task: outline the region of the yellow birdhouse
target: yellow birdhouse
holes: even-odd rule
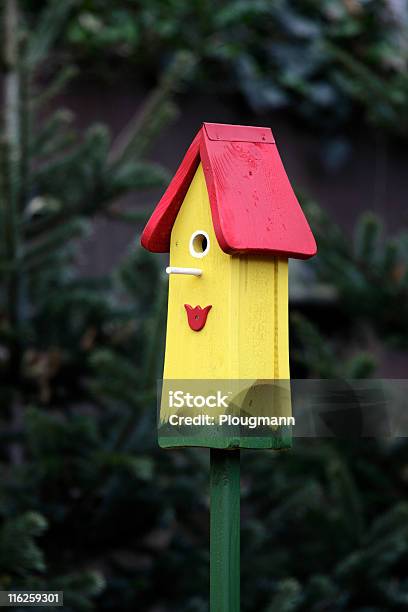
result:
[[[159,421],[159,444],[164,447],[195,445],[219,448],[282,448],[290,445],[289,427],[282,425],[290,414],[288,331],[288,257],[307,259],[316,253],[316,242],[288,180],[270,128],[204,123],[187,152],[174,177],[143,231],[141,242],[151,252],[170,252],[168,313],[163,385]]]

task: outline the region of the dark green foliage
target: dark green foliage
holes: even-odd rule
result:
[[[39,536],[43,533],[47,526],[45,519],[40,515],[33,512],[28,512],[16,518],[11,518],[4,522],[0,534],[0,566],[3,572],[13,571],[18,567],[18,573],[23,576],[32,572],[40,571],[44,571],[45,567],[42,551],[35,545],[35,537]]]
[[[408,557],[407,518],[408,507],[404,500],[407,487],[405,475],[394,469],[406,454],[406,445],[396,442],[385,445],[368,440],[357,443],[328,444],[321,441],[298,443],[295,451],[288,457],[284,454],[270,458],[253,453],[244,460],[243,468],[250,474],[252,465],[257,478],[249,481],[244,504],[246,517],[242,550],[249,552],[248,559],[243,558],[244,593],[257,598],[255,603],[248,598],[243,609],[274,610],[278,602],[282,609],[307,611],[334,610],[360,611],[367,610],[398,610],[407,595],[403,568]],[[387,465],[390,470],[385,478],[380,478]],[[269,493],[263,483],[268,480]]]
[[[149,509],[146,499],[157,499],[154,456],[150,455],[153,442],[155,393],[153,384],[159,372],[166,291],[161,289],[157,261],[135,247],[119,270],[109,278],[91,279],[80,277],[75,267],[76,244],[90,229],[92,216],[98,213],[116,217],[122,214],[115,204],[118,197],[133,190],[162,186],[169,176],[164,169],[142,158],[153,138],[175,112],[172,96],[186,79],[192,65],[188,53],[175,57],[143,108],[114,146],[105,126],[91,126],[82,136],[73,129],[71,112],[60,109],[39,122],[38,117],[74,71],[67,69],[50,82],[46,90],[38,88],[37,76],[74,3],[50,2],[36,18],[36,26],[25,34],[24,45],[17,45],[7,67],[8,75],[20,85],[8,90],[2,124],[0,183],[0,332],[1,474],[0,581],[2,588],[64,589],[66,610],[89,610],[92,600],[104,589],[105,568],[109,567],[116,610],[121,600],[132,601],[151,589],[155,577],[128,579],[128,572],[146,565],[145,545],[127,554],[128,534],[133,530],[132,543],[150,532],[142,516],[134,528],[141,507],[146,507],[145,519],[155,527],[158,513],[154,502]],[[18,42],[18,33],[7,20],[8,2],[2,13],[8,41]],[[146,210],[124,212],[123,216],[139,222],[146,218]],[[112,525],[118,526],[118,534],[107,535]]]
[[[390,238],[383,235],[380,219],[372,213],[368,213],[361,218],[357,225],[353,245],[346,238],[318,207],[309,205],[307,209],[309,218],[319,237],[319,257],[315,262],[318,278],[335,286],[342,305],[342,311],[354,319],[359,326],[368,325],[383,339],[398,345],[405,346],[408,338],[408,276],[407,272],[408,250],[408,233],[404,228],[397,236]]]
[[[199,78],[229,73],[253,105],[262,108],[295,107],[301,116],[337,126],[353,113],[355,99],[374,122],[392,126],[407,84],[399,70],[395,21],[384,26],[385,38],[379,31],[380,10],[375,3],[309,3],[226,2],[216,11],[212,2],[127,2],[113,11],[111,2],[31,2],[35,15],[25,14],[26,31],[18,60],[8,68],[20,78],[19,117],[6,112],[0,138],[0,588],[63,589],[66,611],[109,610],[159,612],[203,612],[208,610],[209,547],[208,453],[202,450],[161,451],[156,442],[156,379],[161,373],[167,290],[161,259],[133,245],[123,262],[106,278],[80,277],[76,265],[77,242],[90,231],[95,214],[135,222],[135,235],[148,210],[120,210],[115,199],[131,190],[159,185],[168,179],[165,170],[145,160],[150,142],[176,111],[173,98],[202,56]],[[295,441],[294,450],[280,454],[260,451],[242,454],[242,610],[250,612],[380,612],[405,609],[408,601],[407,463],[408,447],[404,440]],[[373,374],[375,363],[367,351],[367,335],[403,345],[407,343],[408,239],[402,233],[391,240],[383,236],[380,220],[370,214],[360,221],[352,244],[317,206],[304,203],[319,243],[319,258],[312,262],[318,282],[332,285],[332,318],[327,328],[321,316],[307,316],[300,307],[292,310],[292,376],[361,377]],[[60,110],[39,124],[38,115],[75,71],[66,67],[43,89],[36,78],[65,28],[66,37],[79,57],[122,53],[130,60],[148,40],[153,53],[141,57],[148,67],[165,57],[166,70],[142,110],[119,141],[113,144],[105,126],[92,126],[81,135],[74,130],[70,111]],[[178,47],[193,49],[167,62],[169,53]],[[18,136],[9,126],[10,117],[22,128]],[[381,104],[371,104],[372,95],[380,95]],[[396,66],[387,68],[385,59],[395,59]],[[327,66],[334,61],[337,70],[329,74]]]
[[[408,92],[406,44],[407,10],[404,3],[392,2],[325,0],[303,2],[255,0],[228,0],[222,3],[217,0],[179,0],[171,2],[130,0],[118,6],[110,0],[80,0],[76,5],[67,24],[65,41],[72,54],[82,61],[92,59],[94,64],[99,62],[100,73],[106,77],[106,62],[115,59],[114,66],[132,63],[147,74],[156,73],[164,60],[177,50],[190,49],[199,62],[199,85],[234,92],[240,92],[254,111],[259,113],[277,109],[289,109],[312,125],[318,125],[326,136],[362,114],[370,122],[397,135],[407,132],[407,100]],[[26,0],[26,5],[36,10],[38,2]]]

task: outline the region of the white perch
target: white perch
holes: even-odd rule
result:
[[[166,268],[166,273],[169,274],[184,274],[196,276],[198,277],[202,275],[202,270],[197,268],[177,267],[170,267],[170,266]]]

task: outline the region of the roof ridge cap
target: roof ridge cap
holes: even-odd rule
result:
[[[203,122],[203,130],[207,138],[211,141],[248,142],[266,144],[276,144],[270,127],[249,126],[228,124]]]

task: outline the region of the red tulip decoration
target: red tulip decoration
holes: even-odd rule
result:
[[[194,331],[199,331],[203,329],[206,323],[208,314],[212,307],[212,304],[202,308],[198,305],[194,308],[188,304],[184,304],[187,314],[188,321],[190,328]]]

